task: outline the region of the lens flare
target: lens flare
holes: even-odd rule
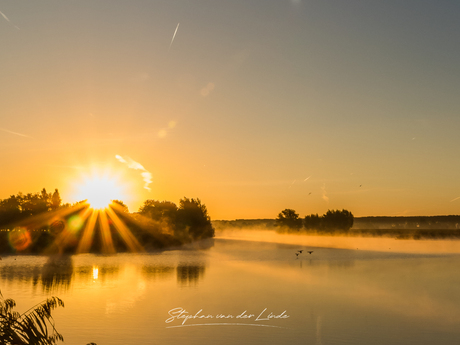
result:
[[[16,228],[9,232],[8,236],[8,240],[11,247],[17,251],[22,251],[29,247],[32,243],[32,241],[30,233],[27,229],[23,228]]]
[[[80,215],[74,215],[70,217],[67,222],[69,230],[75,233],[82,229],[83,225],[84,225],[84,221]]]
[[[50,224],[50,232],[55,236],[62,232],[65,228],[66,224],[65,225],[65,221],[59,219],[54,221]]]

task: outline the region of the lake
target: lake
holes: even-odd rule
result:
[[[9,256],[0,261],[0,288],[4,297],[16,299],[18,311],[23,312],[51,295],[64,300],[65,307],[54,310],[53,314],[57,328],[69,345],[84,345],[90,342],[113,345],[118,344],[275,344],[457,344],[460,337],[460,274],[460,241],[418,241],[366,238],[315,237],[279,235],[269,231],[217,232],[216,239],[199,244],[198,248],[190,247],[146,254],[121,254],[110,256],[88,254],[65,257],[23,256]],[[304,251],[296,256],[298,250]]]

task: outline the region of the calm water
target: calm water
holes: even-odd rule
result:
[[[458,344],[460,317],[460,254],[425,253],[431,242],[423,242],[418,253],[408,241],[409,254],[402,249],[371,250],[316,247],[307,245],[310,240],[306,239],[299,245],[275,242],[270,243],[225,237],[214,240],[214,246],[200,250],[176,250],[150,254],[121,254],[113,256],[81,255],[57,259],[35,256],[9,256],[0,261],[0,287],[4,298],[15,298],[20,312],[50,296],[57,296],[64,300],[65,306],[54,311],[56,327],[64,336],[66,344],[153,344],[297,344]],[[208,318],[178,319],[180,309],[183,315],[207,316]],[[300,249],[315,251],[310,255],[304,251],[297,259],[294,253]],[[267,318],[271,314],[280,318]]]

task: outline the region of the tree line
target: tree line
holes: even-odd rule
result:
[[[58,189],[55,189],[54,193],[48,193],[44,187],[41,192],[24,194],[20,192],[16,195],[13,195],[6,199],[0,200],[0,226],[5,226],[45,212],[55,211],[61,207],[62,201]],[[65,207],[71,206],[68,203]]]
[[[317,214],[306,215],[303,219],[299,217],[299,214],[292,209],[285,209],[279,213],[276,219],[276,224],[280,231],[298,231],[302,230],[323,232],[348,231],[353,226],[354,218],[353,214],[349,211],[344,209],[342,210],[329,210],[321,216]]]
[[[43,189],[40,193],[18,193],[0,201],[0,248],[0,252],[7,253],[21,252],[28,253],[48,253],[59,252],[76,253],[87,226],[91,228],[90,244],[84,250],[96,253],[103,252],[107,246],[107,237],[115,252],[136,251],[133,247],[133,243],[139,243],[144,250],[156,249],[179,245],[214,236],[214,230],[206,206],[198,199],[184,197],[179,202],[179,206],[169,201],[146,200],[141,207],[138,212],[130,213],[124,203],[119,200],[113,200],[106,212],[91,212],[95,216],[90,216],[87,210],[91,207],[84,200],[73,204],[63,204],[57,188],[52,194]],[[120,221],[129,231],[131,235],[120,229]],[[65,248],[59,246],[59,242],[65,243]]]
[[[212,226],[210,217],[208,214],[207,207],[198,199],[184,197],[179,202],[179,206],[169,201],[146,200],[140,208],[138,214],[161,224],[162,229],[166,229],[176,237],[180,239],[190,239],[195,240],[203,238],[214,237],[214,229]]]

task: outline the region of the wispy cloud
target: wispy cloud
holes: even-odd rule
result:
[[[8,133],[19,136],[24,137],[32,138],[31,136],[24,134],[12,131],[2,128],[0,128],[0,130],[1,130]]]
[[[326,201],[327,202],[329,202],[329,197],[327,195],[326,187],[324,183],[322,187],[321,186],[322,194],[322,199]]]
[[[211,82],[209,82],[206,86],[201,89],[200,93],[203,97],[207,97],[214,89],[215,88],[215,84]]]
[[[142,170],[141,175],[143,178],[144,183],[145,181],[144,188],[150,191],[152,190],[148,187],[152,182],[152,174],[145,169],[141,164],[135,161],[129,157],[126,157],[126,159],[119,155],[115,155],[116,159],[122,163],[127,164],[128,168],[136,170]]]

